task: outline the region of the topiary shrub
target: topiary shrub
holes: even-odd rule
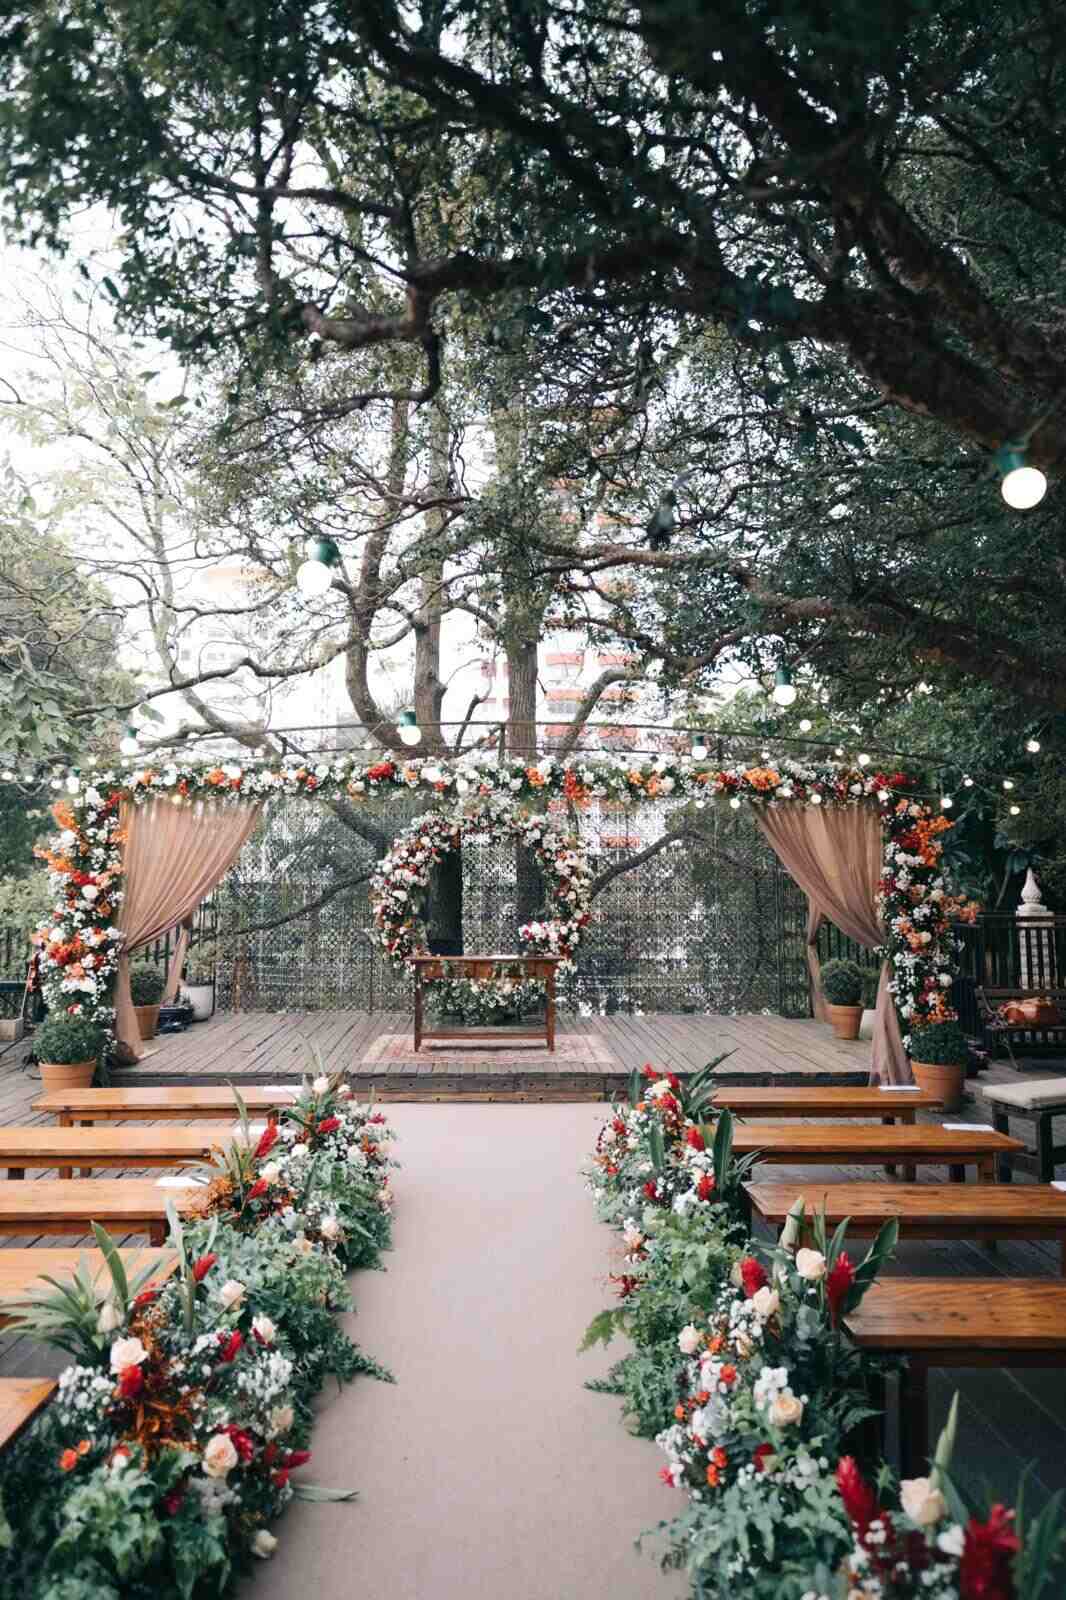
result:
[[[33,1053],[37,1060],[60,1065],[83,1062],[98,1057],[103,1043],[103,1033],[95,1023],[86,1018],[59,1015],[48,1016],[35,1031],[33,1039]]]
[[[969,1050],[966,1038],[957,1022],[950,1021],[913,1028],[910,1038],[909,1054],[912,1060],[931,1065],[966,1066],[968,1062]]]
[[[876,1005],[880,978],[880,967],[862,967],[862,997],[861,1002],[865,1009],[875,1009]]]
[[[826,1000],[829,1004],[843,1006],[857,1006],[861,1004],[863,988],[863,970],[856,962],[846,959],[832,959],[823,965],[821,971],[821,987]]]
[[[140,966],[132,968],[130,976],[132,1001],[135,1006],[159,1004],[162,1000],[166,984],[165,974],[153,967]]]

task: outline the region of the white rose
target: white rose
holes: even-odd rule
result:
[[[251,1324],[253,1333],[265,1344],[271,1344],[276,1336],[276,1326],[270,1318],[262,1314],[254,1317]]]
[[[809,1281],[816,1281],[824,1277],[826,1270],[826,1263],[824,1255],[819,1251],[807,1248],[802,1248],[797,1251],[795,1262],[796,1270],[801,1277]]]
[[[110,1365],[113,1372],[120,1373],[129,1367],[142,1365],[149,1353],[138,1337],[132,1337],[113,1342],[110,1353]]]
[[[120,1326],[123,1320],[122,1315],[112,1299],[108,1298],[102,1305],[99,1311],[97,1321],[98,1330],[105,1334],[113,1332]]]
[[[65,936],[63,928],[57,927],[52,927],[49,937],[51,942],[62,942]]]
[[[259,1170],[259,1176],[268,1182],[273,1182],[279,1178],[281,1169],[276,1162],[270,1162],[263,1165]]]
[[[924,1528],[942,1520],[947,1513],[947,1506],[943,1494],[934,1486],[928,1477],[912,1479],[900,1482],[900,1497],[903,1510],[912,1521]]]
[[[82,895],[85,900],[91,903],[96,900],[100,892],[98,886],[91,884],[82,886]]]
[[[294,1408],[290,1405],[286,1405],[275,1408],[271,1413],[269,1421],[271,1434],[275,1436],[287,1432],[293,1425],[295,1418]]]
[[[634,1251],[640,1247],[644,1241],[644,1234],[638,1229],[628,1225],[623,1232],[624,1243],[629,1251]]]
[[[219,1297],[224,1307],[229,1308],[239,1304],[246,1292],[246,1285],[239,1281],[230,1279],[226,1281],[220,1288]]]
[[[218,1433],[211,1438],[203,1451],[202,1464],[205,1474],[212,1478],[225,1478],[238,1462],[238,1453],[230,1437],[226,1434]]]
[[[299,1158],[308,1154],[308,1146],[302,1142],[298,1142],[292,1145],[291,1154],[294,1158]]]
[[[277,1547],[278,1539],[266,1529],[259,1529],[256,1533],[252,1542],[251,1548],[254,1555],[262,1559],[268,1559],[274,1552]]]
[[[352,1094],[352,1089],[350,1084],[344,1083],[338,1087],[337,1093],[339,1097],[346,1098],[350,1098]]]
[[[779,1310],[780,1302],[778,1293],[767,1285],[763,1285],[756,1292],[752,1298],[752,1304],[757,1314],[761,1319],[766,1320],[772,1316]]]
[[[315,1078],[312,1083],[312,1089],[315,1095],[321,1095],[327,1093],[329,1086],[329,1076],[321,1075]]]
[[[770,1405],[768,1414],[771,1424],[777,1427],[783,1427],[801,1422],[804,1411],[804,1402],[786,1389],[775,1395]]]
[[[965,1537],[963,1528],[958,1524],[954,1524],[938,1535],[936,1542],[938,1549],[949,1556],[961,1557],[964,1547]]]
[[[336,1240],[341,1235],[341,1227],[337,1217],[332,1214],[328,1214],[321,1219],[319,1230],[323,1238],[330,1241]]]
[[[694,1355],[701,1343],[701,1336],[699,1331],[693,1324],[688,1324],[679,1332],[677,1340],[680,1352],[685,1355]]]

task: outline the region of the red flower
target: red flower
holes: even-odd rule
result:
[[[839,1461],[836,1471],[836,1481],[847,1515],[860,1537],[864,1535],[872,1520],[880,1514],[875,1492],[864,1478],[854,1458],[846,1455]]]
[[[287,1485],[289,1477],[289,1470],[286,1468],[281,1468],[271,1473],[271,1480],[276,1487],[282,1488]]]
[[[697,1192],[700,1200],[708,1200],[716,1188],[716,1180],[712,1175],[704,1173],[700,1178],[697,1185]]]
[[[135,1297],[133,1301],[133,1309],[140,1309],[153,1303],[160,1293],[160,1289],[157,1287],[149,1286]]]
[[[239,1330],[234,1330],[229,1334],[220,1331],[218,1338],[221,1346],[219,1359],[223,1363],[228,1363],[235,1359],[243,1344],[242,1336]]]
[[[756,1447],[752,1459],[756,1472],[760,1473],[765,1471],[765,1462],[767,1457],[774,1454],[774,1447],[768,1443],[763,1443]]]
[[[120,1396],[125,1399],[134,1399],[138,1397],[144,1388],[144,1376],[140,1366],[131,1365],[123,1369],[119,1376],[118,1387]]]
[[[679,1092],[681,1086],[679,1077],[673,1073],[667,1073],[667,1080],[672,1091]]]
[[[323,1136],[333,1131],[341,1126],[340,1118],[336,1116],[331,1116],[319,1123],[317,1129],[317,1134]]]
[[[720,1382],[730,1388],[737,1380],[738,1373],[736,1367],[731,1364],[725,1364],[721,1369],[719,1375]]]
[[[366,777],[372,781],[384,781],[392,777],[395,771],[394,764],[390,761],[382,761],[371,766],[366,770]]]
[[[698,1151],[704,1151],[706,1147],[704,1138],[698,1127],[693,1126],[688,1129],[686,1133],[686,1143],[692,1148]]]
[[[247,1200],[254,1200],[260,1198],[266,1193],[269,1186],[267,1180],[259,1177],[252,1185],[248,1191]]]
[[[855,1281],[855,1268],[846,1252],[841,1251],[826,1279],[826,1290],[831,1318],[835,1325],[838,1320],[841,1305]]]
[[[288,1454],[284,1464],[289,1469],[293,1469],[301,1466],[307,1463],[311,1458],[311,1453],[306,1450],[296,1450]]]
[[[184,1494],[182,1490],[176,1489],[167,1494],[162,1501],[162,1510],[171,1517],[177,1514],[184,1500]]]
[[[746,1298],[752,1298],[758,1290],[769,1283],[769,1276],[763,1265],[755,1257],[747,1256],[740,1261],[740,1274]]]
[[[650,1063],[646,1063],[642,1069],[642,1076],[649,1081],[657,1081],[659,1076],[658,1072]]]
[[[217,1253],[209,1252],[200,1257],[194,1264],[192,1268],[193,1279],[197,1283],[201,1283],[218,1259]]]
[[[367,1119],[369,1124],[383,1124],[387,1121],[385,1115],[381,1113],[375,1113]]]
[[[258,1159],[266,1156],[272,1148],[278,1137],[278,1127],[275,1121],[271,1121],[264,1130],[255,1148],[254,1157]]]
[[[960,1565],[960,1590],[963,1600],[1014,1600],[1013,1559],[1020,1547],[1020,1541],[1010,1528],[1014,1513],[1000,1504],[993,1504],[987,1522],[983,1524],[971,1517],[967,1525]]]
[[[612,1122],[612,1129],[616,1135],[621,1136],[627,1132],[625,1121],[619,1117],[615,1117]]]
[[[254,1455],[254,1441],[248,1433],[233,1424],[229,1424],[221,1430],[229,1436],[242,1462],[250,1462]]]
[[[646,1198],[654,1202],[657,1198],[656,1181],[650,1180],[643,1185],[643,1192]]]

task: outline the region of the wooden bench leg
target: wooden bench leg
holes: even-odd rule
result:
[[[162,1247],[166,1241],[166,1223],[161,1221],[153,1221],[149,1223],[148,1232],[149,1244],[154,1247]]]
[[[25,1176],[25,1169],[21,1168],[8,1168],[7,1175],[9,1180],[24,1180]]]
[[[896,1165],[886,1163],[884,1169],[886,1176],[891,1179],[895,1178],[896,1174]],[[883,1125],[890,1126],[894,1125],[894,1116],[883,1116],[881,1120]]]
[[[1036,1148],[1039,1182],[1050,1183],[1055,1179],[1055,1166],[1053,1142],[1053,1123],[1051,1113],[1041,1112],[1036,1119]]]
[[[901,1477],[908,1478],[922,1475],[926,1471],[929,1453],[928,1398],[928,1367],[920,1357],[911,1356],[905,1369],[900,1373],[899,1388],[900,1467]]]
[[[1061,1243],[1060,1250],[1060,1264],[1061,1274],[1066,1278],[1066,1237],[1064,1237]]]
[[[998,1182],[998,1158],[993,1156],[979,1159],[976,1164],[976,1176],[978,1182],[993,1183]]]
[[[1013,1178],[1013,1170],[1009,1154],[1003,1154],[998,1161],[998,1178],[1000,1182],[1011,1182]],[[993,1126],[995,1131],[1009,1136],[1009,1118],[1006,1112],[995,1110],[993,1114]]]
[[[82,1178],[91,1178],[92,1174],[92,1169],[90,1168],[83,1167],[79,1169],[79,1176]],[[93,1124],[87,1121],[83,1121],[80,1126],[87,1127],[91,1127]]]
[[[948,1169],[950,1181],[957,1183],[965,1183],[966,1173],[965,1165],[955,1164],[951,1164]]]

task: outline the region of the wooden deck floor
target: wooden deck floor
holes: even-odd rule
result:
[[[277,1014],[247,1013],[220,1015],[181,1034],[159,1036],[141,1065],[115,1073],[115,1084],[163,1084],[176,1081],[273,1083],[294,1080],[320,1060],[330,1069],[345,1067],[364,1085],[386,1098],[432,1099],[471,1094],[483,1098],[600,1099],[623,1088],[632,1070],[650,1062],[666,1071],[692,1072],[719,1055],[728,1055],[717,1073],[723,1082],[864,1083],[868,1076],[870,1045],[837,1041],[824,1023],[760,1015],[622,1015],[561,1020],[556,1054],[537,1042],[510,1041],[501,1029],[499,1041],[462,1046],[427,1044],[415,1055],[410,1014],[396,1012],[316,1011]]]

